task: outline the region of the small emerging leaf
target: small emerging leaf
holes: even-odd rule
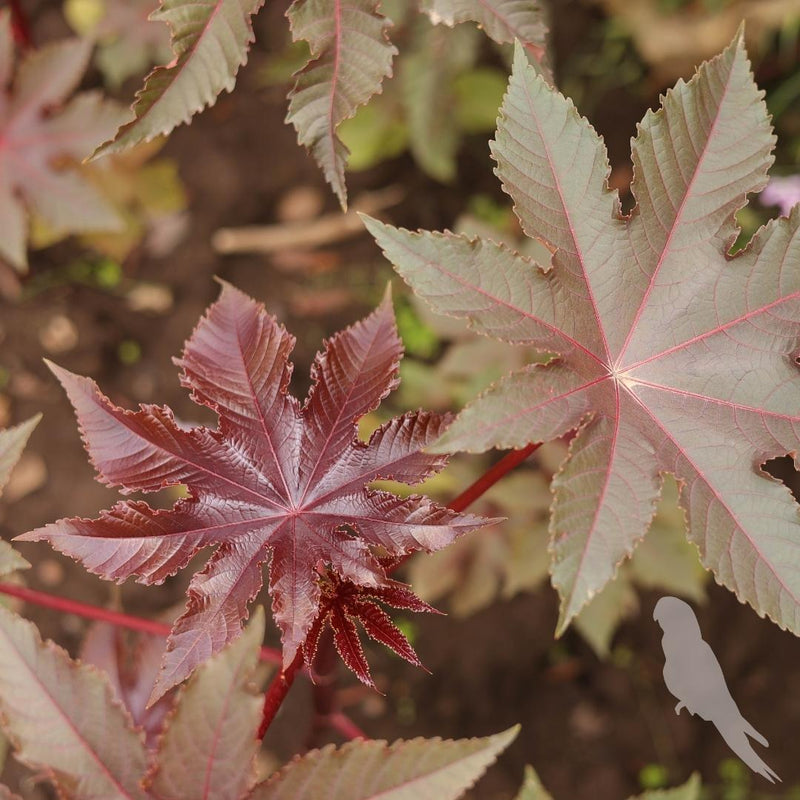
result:
[[[0,431],[0,496],[8,481],[12,471],[21,456],[29,437],[41,418],[41,414],[37,414],[26,421],[14,427]]]
[[[515,738],[519,730],[518,726],[487,738],[454,740],[426,739],[400,740],[390,745],[382,741],[353,741],[338,749],[332,746],[311,752],[287,765],[277,774],[254,789],[247,800],[343,800],[456,800],[469,789]]]
[[[170,27],[174,59],[169,65],[157,67],[147,78],[132,107],[134,118],[117,130],[114,137],[97,148],[91,158],[123,150],[169,132],[207,106],[213,105],[221,91],[232,91],[238,70],[247,60],[247,52],[253,38],[251,17],[261,8],[265,0],[161,0],[161,6],[151,15],[151,19],[166,22]]]
[[[514,800],[553,800],[552,796],[543,786],[536,771],[529,764],[525,769],[524,780],[519,792],[516,796]]]

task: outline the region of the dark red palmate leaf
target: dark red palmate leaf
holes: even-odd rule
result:
[[[86,447],[102,481],[127,493],[186,483],[191,494],[168,511],[154,510],[142,502],[122,501],[96,519],[64,519],[17,538],[48,542],[104,578],[120,581],[134,575],[141,583],[159,583],[185,566],[200,548],[218,545],[205,567],[191,580],[187,608],[173,627],[151,703],[189,675],[196,666],[239,635],[248,604],[262,587],[262,565],[270,560],[270,588],[275,619],[282,633],[284,664],[290,664],[320,611],[319,567],[327,565],[348,582],[373,589],[392,585],[372,548],[395,556],[418,550],[434,551],[450,543],[459,533],[484,525],[488,520],[452,512],[421,496],[400,497],[366,488],[373,480],[390,478],[416,484],[445,466],[445,457],[420,452],[441,435],[448,419],[425,411],[401,416],[379,427],[366,444],[357,439],[356,422],[396,387],[402,350],[389,297],[369,317],[331,338],[312,366],[313,386],[303,406],[287,390],[292,368],[287,359],[295,341],[259,304],[225,283],[219,300],[210,308],[186,344],[180,365],[182,383],[192,390],[192,399],[217,411],[220,427],[181,429],[167,406],[142,405],[136,413],[118,408],[102,395],[94,382],[51,365],[75,408]]]
[[[312,666],[321,634],[327,624],[331,627],[336,648],[346,665],[364,683],[374,689],[374,684],[361,644],[356,623],[360,623],[369,637],[384,645],[415,666],[423,666],[407,638],[375,600],[395,608],[423,612],[441,613],[418,597],[404,584],[391,580],[378,587],[364,587],[342,579],[334,573],[328,571],[321,579],[320,611],[303,644],[304,657],[307,664]],[[381,560],[382,566],[387,566],[386,560]]]

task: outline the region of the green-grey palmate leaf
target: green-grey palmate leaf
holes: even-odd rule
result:
[[[290,763],[268,780],[256,787],[247,800],[456,800],[480,778],[485,771],[518,735],[519,725],[489,737],[457,740],[426,739],[400,740],[390,745],[383,741],[353,741],[337,749],[332,745],[312,751]]]
[[[161,0],[161,5],[151,16],[152,20],[164,21],[170,25],[174,59],[169,65],[157,67],[148,76],[133,105],[134,118],[119,129],[113,139],[99,146],[92,157],[125,150],[137,144],[168,133],[177,126],[188,121],[194,114],[213,103],[223,90],[232,91],[239,68],[246,62],[248,48],[253,39],[251,18],[263,4],[265,0]]]
[[[295,86],[290,94],[290,104],[286,121],[292,123],[298,133],[299,142],[310,150],[344,209],[347,200],[344,172],[349,151],[335,132],[341,123],[354,115],[357,109],[380,91],[383,80],[392,74],[392,61],[398,50],[388,42],[386,31],[391,22],[378,12],[379,0],[351,0],[347,5],[338,0],[295,0],[287,13],[294,39],[308,41],[313,59],[298,73]]]
[[[760,229],[749,246],[733,258],[726,255],[738,232],[733,213],[765,185],[774,140],[761,94],[754,83],[740,35],[727,49],[665,95],[661,111],[646,114],[633,145],[635,208],[629,218],[621,216],[617,194],[608,189],[609,166],[602,141],[570,102],[537,77],[519,47],[492,148],[497,172],[527,235],[542,240],[553,254],[551,263],[539,265],[493,243],[450,234],[412,233],[368,220],[368,227],[403,277],[438,311],[467,319],[478,332],[555,354],[553,361],[515,371],[469,405],[432,449],[446,451],[517,447],[577,431],[567,462],[554,480],[555,497],[551,522],[551,572],[562,601],[558,632],[611,578],[650,525],[664,472],[676,474],[688,517],[688,534],[717,580],[781,626],[800,634],[800,519],[789,490],[759,470],[767,459],[800,451],[800,373],[794,359],[800,346],[800,209]]]

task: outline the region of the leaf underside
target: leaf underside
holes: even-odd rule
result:
[[[124,150],[170,132],[179,125],[188,122],[194,114],[215,103],[220,92],[233,90],[238,69],[246,63],[248,50],[254,38],[251,17],[263,6],[263,0],[162,0],[160,6],[151,16],[151,20],[166,22],[171,29],[171,42],[174,58],[170,64],[157,67],[148,75],[133,104],[133,119],[118,129],[115,135],[96,149],[91,158]]]
[[[646,114],[633,144],[635,209],[628,218],[621,216],[617,193],[608,189],[609,166],[602,140],[567,100],[538,77],[519,48],[492,149],[498,175],[526,234],[545,243],[553,255],[550,264],[538,264],[490,241],[429,232],[411,233],[367,219],[367,226],[403,278],[438,311],[466,319],[477,332],[555,355],[547,364],[532,364],[507,376],[470,404],[431,450],[447,451],[518,447],[575,432],[568,459],[552,483],[555,495],[550,531],[552,580],[561,597],[559,632],[610,579],[650,526],[664,473],[676,475],[688,518],[688,534],[717,580],[781,626],[800,634],[799,511],[788,490],[759,469],[770,458],[800,452],[799,375],[795,360],[800,342],[800,209],[763,227],[745,250],[730,258],[726,253],[738,234],[733,214],[764,186],[774,144],[762,93],[755,87],[741,36],[727,49],[665,95],[661,110]]]
[[[331,745],[296,759],[267,781],[255,788],[248,800],[333,800],[451,800],[455,800],[468,790],[515,738],[519,730],[518,726],[498,734],[480,739],[445,740],[427,739],[400,740],[390,745],[382,741],[357,741],[349,743],[338,749]]]
[[[353,116],[358,108],[380,91],[383,79],[392,75],[392,61],[398,50],[389,43],[386,31],[390,22],[378,12],[379,0],[352,0],[346,4],[339,0],[296,0],[287,12],[294,40],[306,40],[311,48],[311,61],[296,75],[296,82],[289,96],[289,108],[286,121],[295,127],[300,144],[309,149],[344,208],[348,205],[344,173],[349,151],[337,135],[338,125]]]
[[[512,43],[517,39],[539,63],[545,55],[545,41],[547,30],[542,7],[538,0],[421,0],[421,7],[428,15],[434,24],[442,23],[451,27],[458,23],[469,21],[476,22],[492,40],[500,44]]]
[[[169,485],[186,484],[191,494],[168,511],[154,510],[141,501],[122,501],[96,519],[64,519],[17,538],[30,541],[45,540],[105,579],[121,581],[132,575],[145,584],[159,583],[186,566],[199,548],[217,546],[206,566],[191,579],[187,609],[173,627],[151,703],[190,674],[195,667],[239,635],[248,604],[262,587],[262,565],[268,562],[273,613],[282,635],[284,665],[290,664],[320,611],[320,571],[325,564],[351,584],[378,590],[389,581],[376,553],[397,557],[416,550],[434,551],[450,543],[460,533],[486,524],[486,520],[450,511],[417,494],[404,498],[367,488],[374,480],[391,478],[414,485],[444,467],[446,456],[420,452],[442,434],[448,417],[423,412],[407,414],[381,425],[366,444],[357,439],[357,419],[373,410],[396,385],[401,349],[389,296],[371,316],[331,338],[312,366],[312,390],[303,406],[287,391],[292,367],[287,359],[295,341],[262,306],[225,283],[219,300],[212,305],[184,347],[181,379],[196,401],[219,414],[219,429],[178,427],[169,408],[147,404],[134,413],[114,406],[91,381],[51,365],[76,410],[84,440],[101,481],[131,491],[155,491]]]
[[[101,141],[111,134],[122,121],[125,112],[116,104],[104,99],[97,92],[85,92],[67,100],[82,78],[89,60],[91,43],[71,38],[47,45],[20,58],[16,72],[10,12],[4,8],[0,13],[0,154],[0,257],[21,272],[27,268],[28,216],[33,212],[52,232],[120,231],[124,223],[111,204],[73,168]]]

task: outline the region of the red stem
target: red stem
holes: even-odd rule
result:
[[[19,0],[9,0],[12,22],[12,30],[16,41],[21,47],[28,48],[32,46],[32,39],[30,25],[28,17]]]
[[[171,625],[154,620],[150,620],[128,615],[117,611],[91,605],[12,584],[0,582],[0,594],[16,597],[22,600],[39,606],[77,615],[86,618],[104,622],[145,633],[165,637],[170,633]],[[262,647],[260,654],[261,660],[269,663],[280,664],[282,660],[280,652],[272,648]]]
[[[269,726],[272,722],[292,685],[297,674],[303,663],[302,649],[298,649],[297,653],[288,668],[279,672],[271,682],[265,694],[262,715],[262,720],[257,735],[259,741],[263,738]]]
[[[510,451],[472,484],[447,505],[449,509],[459,512],[464,510],[487,491],[505,475],[519,465],[541,446],[541,443],[527,445],[523,449]]]

